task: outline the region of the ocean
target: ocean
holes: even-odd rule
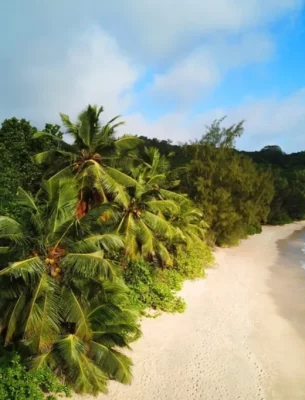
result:
[[[293,233],[290,237],[277,243],[279,251],[279,256],[275,264],[270,268],[271,272],[269,284],[270,290],[270,294],[273,298],[279,313],[283,318],[287,319],[300,335],[305,338],[305,228]]]

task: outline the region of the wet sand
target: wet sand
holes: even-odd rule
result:
[[[282,227],[265,227],[262,234],[253,236],[241,242],[238,247],[226,249],[217,249],[215,254],[218,267],[208,271],[207,279],[190,282],[186,282],[181,294],[186,299],[188,307],[185,313],[180,315],[165,314],[156,319],[144,319],[142,323],[143,337],[133,345],[134,379],[130,386],[124,386],[114,382],[109,385],[109,395],[98,395],[98,400],[279,400],[305,400],[305,272],[292,257],[288,257],[284,246],[289,242],[278,242],[287,238],[295,231],[305,228],[305,223],[295,223]],[[93,397],[75,395],[73,399],[93,399]]]

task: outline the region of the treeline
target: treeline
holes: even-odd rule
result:
[[[132,361],[121,351],[140,335],[137,316],[156,310],[181,313],[185,307],[184,301],[176,295],[184,280],[203,277],[205,268],[214,264],[211,248],[214,244],[225,246],[237,244],[240,239],[260,231],[263,223],[284,223],[303,218],[305,211],[303,154],[285,155],[278,147],[268,147],[257,153],[237,152],[234,141],[243,133],[243,122],[225,128],[221,119],[209,126],[201,139],[193,143],[174,145],[170,142],[127,135],[117,138],[115,129],[123,123],[116,117],[104,125],[99,121],[103,108],[88,106],[73,124],[66,114],[61,114],[62,126],[48,124],[40,132],[27,121],[14,118],[4,121],[0,130],[0,354],[5,350],[9,365],[0,372],[7,379],[12,368],[11,362],[20,356],[30,370],[48,377],[52,371],[78,392],[95,393],[106,390],[108,378],[129,384],[132,376]],[[11,397],[11,381],[3,379],[0,392],[5,398],[22,399],[20,392]],[[63,392],[67,387],[53,384]],[[22,365],[21,372],[28,373]]]
[[[243,123],[226,128],[221,127],[223,120],[216,120],[211,126],[207,127],[207,131],[199,141],[192,143],[176,145],[169,141],[148,138],[141,136],[146,146],[154,146],[159,149],[161,154],[173,154],[170,158],[172,167],[179,168],[181,181],[179,190],[185,192],[193,199],[203,212],[206,220],[209,224],[209,236],[211,240],[219,245],[231,245],[250,234],[261,232],[261,226],[265,224],[280,225],[305,219],[305,151],[289,154],[285,154],[279,146],[272,145],[255,152],[239,151],[235,149],[235,141],[243,132]]]

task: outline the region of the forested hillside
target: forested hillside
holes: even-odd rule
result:
[[[141,335],[137,317],[151,309],[182,313],[185,307],[184,301],[176,295],[184,280],[204,277],[204,269],[214,264],[211,248],[214,244],[225,246],[237,244],[241,238],[260,232],[263,223],[283,223],[305,218],[305,152],[287,155],[274,145],[253,153],[236,151],[234,142],[244,131],[242,122],[226,128],[222,120],[216,120],[198,141],[174,146],[171,142],[129,135],[117,136],[116,129],[123,124],[117,116],[104,125],[99,121],[103,107],[88,106],[73,123],[66,114],[61,114],[62,126],[47,124],[42,132],[27,121],[14,118],[4,121],[0,130],[0,293],[0,356],[4,366],[1,371],[0,397],[10,398],[12,391],[21,389],[20,384],[10,382],[12,368],[18,368],[27,388],[21,390],[43,400],[42,390],[68,392],[67,388],[50,378],[55,375],[78,392],[96,393],[107,390],[107,381],[112,378],[124,384],[131,382],[133,362],[121,351]],[[43,377],[49,382],[48,387],[42,385]],[[71,137],[67,143],[64,133]]]

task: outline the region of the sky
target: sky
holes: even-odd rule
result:
[[[305,0],[110,0],[9,0],[0,3],[0,120],[13,117],[29,119],[34,126],[42,129],[46,122],[59,123],[59,112],[67,113],[73,119],[89,104],[104,105],[103,121],[119,114],[126,123],[123,132],[179,142],[185,142],[200,138],[214,119],[225,117],[224,126],[244,120],[244,133],[236,145],[239,149],[258,150],[266,145],[279,144],[286,153],[305,149]]]

